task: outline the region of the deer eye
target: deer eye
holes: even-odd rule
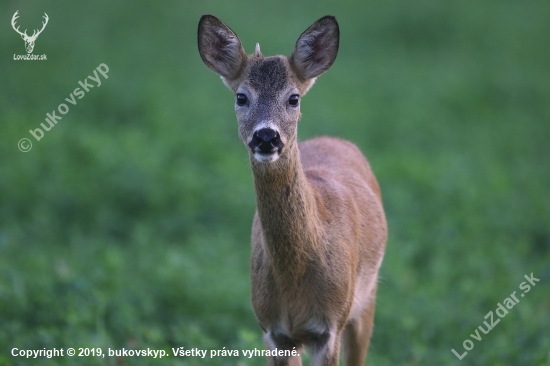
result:
[[[295,94],[294,94],[290,96],[289,101],[288,101],[291,106],[297,106],[299,101],[299,95]]]
[[[248,100],[247,96],[246,95],[241,93],[237,93],[236,96],[236,102],[238,106],[243,106],[247,104]]]

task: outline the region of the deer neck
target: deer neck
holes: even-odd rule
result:
[[[316,206],[314,192],[307,180],[301,164],[297,142],[293,142],[292,146],[287,146],[287,153],[282,155],[276,162],[270,164],[260,163],[251,157],[251,165],[254,178],[258,214],[262,229],[262,233],[268,256],[274,265],[287,272],[289,268],[293,268],[293,275],[299,275],[310,256],[319,242],[320,232],[317,221]]]

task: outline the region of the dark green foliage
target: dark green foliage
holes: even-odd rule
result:
[[[248,54],[259,41],[264,55],[290,54],[300,33],[321,16],[333,13],[340,23],[341,41],[337,61],[302,101],[301,139],[326,134],[353,140],[368,156],[382,187],[390,234],[378,292],[376,324],[369,356],[370,365],[550,365],[550,7],[547,1],[419,1],[321,2],[174,2],[124,1],[1,3],[0,76],[0,365],[121,364],[124,360],[113,358],[66,358],[31,360],[11,357],[11,348],[28,349],[82,347],[163,349],[171,353],[171,347],[242,350],[263,346],[250,304],[248,271],[250,227],[255,201],[246,150],[238,139],[231,92],[201,63],[196,44],[196,28],[201,14],[214,13],[239,35]],[[91,90],[38,142],[29,134],[102,62],[109,66],[108,78]],[[518,288],[530,272],[541,280],[480,342],[469,337],[484,322],[484,316]],[[265,365],[263,358],[171,358],[126,358],[126,365]],[[36,42],[34,54],[47,54],[48,61],[14,61],[11,54],[25,54],[23,42],[8,23],[18,9],[20,29],[38,27],[45,11],[51,21]],[[475,346],[461,362],[450,351],[462,352],[466,338]],[[23,154],[16,146],[21,137],[32,140],[32,150]]]

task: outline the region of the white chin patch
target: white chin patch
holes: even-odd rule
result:
[[[265,153],[254,152],[253,155],[256,160],[262,163],[270,163],[276,161],[279,157],[279,153],[280,152],[277,151],[270,153],[267,154]]]

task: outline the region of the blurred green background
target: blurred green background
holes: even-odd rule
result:
[[[327,13],[336,15],[342,31],[338,59],[303,100],[300,139],[326,134],[350,139],[366,153],[381,184],[389,227],[389,239],[378,291],[375,328],[367,364],[372,365],[550,365],[550,3],[546,0],[380,1],[305,2],[211,1],[49,1],[1,1],[0,16],[0,365],[53,364],[116,365],[264,365],[264,358],[169,358],[67,358],[27,360],[10,356],[11,348],[30,349],[80,347],[163,349],[171,353],[171,347],[210,349],[249,349],[263,345],[249,300],[249,236],[255,200],[246,149],[238,139],[231,92],[201,62],[196,45],[196,29],[201,14],[213,13],[233,28],[250,54],[258,41],[265,55],[290,54],[298,36],[314,21]],[[29,134],[103,62],[109,67],[108,79],[89,91],[39,142]],[[494,311],[531,273],[541,281],[486,335],[479,341],[470,338],[489,311]],[[47,54],[47,61],[13,61],[13,54],[25,54],[24,44],[9,23],[18,9],[20,30],[38,28],[45,11],[51,20],[36,42],[34,54]],[[26,154],[16,148],[20,138],[29,138],[34,146]],[[475,346],[460,362],[450,349],[462,354],[466,338]]]

